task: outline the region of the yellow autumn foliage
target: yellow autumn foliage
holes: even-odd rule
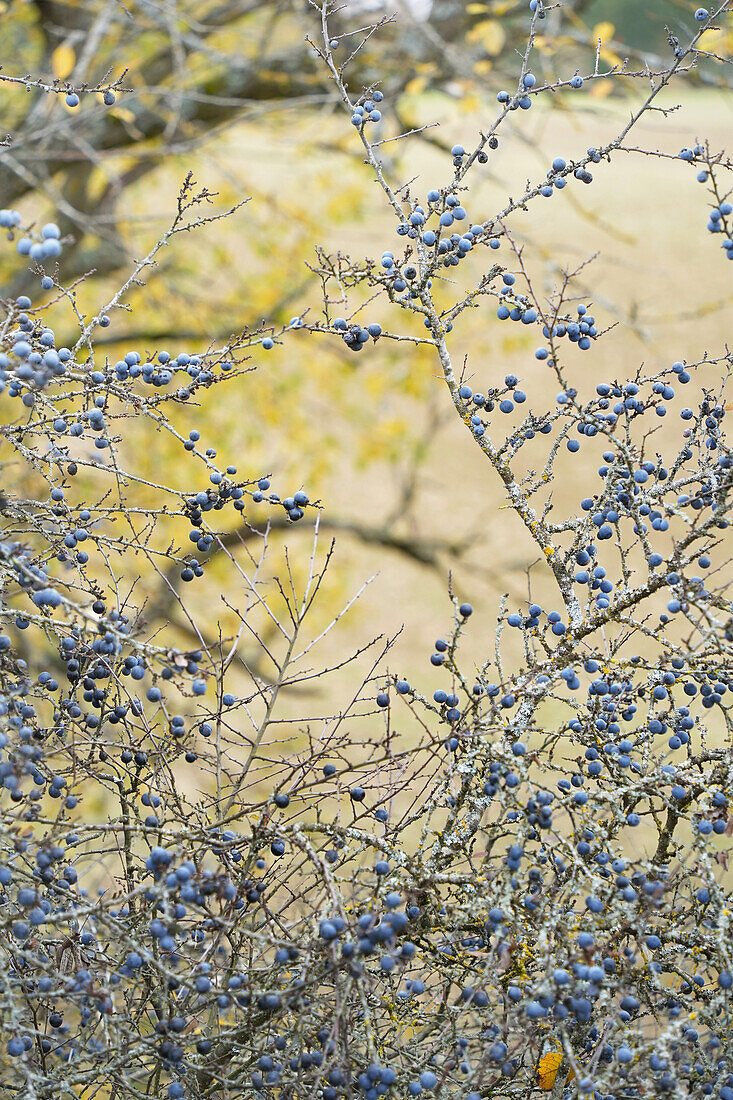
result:
[[[76,57],[74,49],[67,43],[61,43],[53,52],[51,56],[51,63],[54,76],[61,80],[65,80],[73,71],[76,61]]]
[[[491,56],[497,56],[504,47],[506,40],[506,33],[499,21],[494,18],[476,23],[466,36],[470,44],[479,45]]]

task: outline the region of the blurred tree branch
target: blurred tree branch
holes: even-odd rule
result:
[[[74,250],[76,270],[62,269],[63,278],[75,278],[92,265],[98,275],[108,275],[126,261],[126,247],[119,226],[127,190],[175,152],[200,146],[250,112],[327,104],[335,99],[333,89],[317,66],[302,33],[315,18],[307,0],[230,0],[224,3],[187,0],[176,6],[175,18],[164,4],[143,0],[126,7],[104,0],[79,5],[63,0],[35,0],[35,56],[29,47],[27,60],[42,72],[53,73],[57,48],[63,44],[75,52],[69,81],[86,81],[98,70],[115,67],[122,56],[133,61],[126,83],[129,89],[111,108],[89,98],[72,114],[58,97],[36,88],[14,92],[11,148],[0,152],[7,168],[0,181],[0,205],[7,208],[35,190],[47,195],[57,208],[61,233],[98,238],[96,244]],[[348,66],[349,82],[367,85],[380,81],[394,100],[420,71],[431,88],[484,83],[481,74],[494,63],[486,37],[476,33],[488,18],[478,7],[435,0],[429,22],[409,21],[406,28],[384,27],[378,56],[361,49]],[[524,2],[501,12],[500,31],[502,38],[523,34]],[[580,41],[585,0],[566,5],[562,17]],[[346,41],[359,20],[344,7],[334,18],[334,29]],[[107,178],[100,194],[100,173]],[[78,112],[83,112],[84,126],[79,127]]]

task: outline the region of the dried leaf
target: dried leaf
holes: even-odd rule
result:
[[[554,1085],[556,1076],[563,1059],[563,1052],[549,1052],[541,1057],[537,1067],[537,1071],[540,1088],[550,1091]]]

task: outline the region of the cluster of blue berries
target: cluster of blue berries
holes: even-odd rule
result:
[[[14,229],[22,223],[22,216],[18,211],[11,209],[0,209],[0,227],[8,229],[12,231]]]
[[[80,105],[81,99],[79,95],[76,91],[70,90],[64,94],[64,100],[67,107],[74,109]],[[116,101],[116,95],[112,88],[106,88],[102,93],[102,100],[105,106],[113,106]]]
[[[500,90],[496,95],[497,102],[510,111],[521,110],[529,110],[532,105],[531,91],[537,86],[537,77],[531,72],[527,72],[522,77],[520,90],[515,96],[504,90]],[[580,75],[576,74],[566,83],[575,90],[583,87],[584,81]],[[544,18],[544,12],[541,12],[539,17]],[[537,93],[543,90],[538,88]]]
[[[366,99],[363,104],[357,104],[354,108],[351,118],[351,124],[360,129],[370,122],[375,123],[380,121],[382,116],[381,111],[376,105],[383,101],[384,97],[383,93],[379,90],[375,90],[371,94],[370,98]]]
[[[727,196],[721,197],[718,189],[715,168],[708,158],[706,150],[701,146],[696,146],[693,150],[687,149],[681,151],[680,157],[685,160],[691,160],[702,158],[706,159],[706,167],[699,170],[696,177],[698,182],[702,184],[708,184],[712,202],[708,216],[707,229],[710,234],[723,234],[722,247],[729,259],[733,260],[733,222],[731,218],[733,207]],[[688,157],[689,152],[693,154],[692,158]]]
[[[11,397],[20,397],[23,404],[30,409],[35,404],[37,392],[47,386],[52,380],[63,378],[72,359],[72,352],[66,347],[56,348],[56,338],[52,329],[34,321],[26,311],[31,308],[31,300],[23,294],[15,301],[14,325],[7,334],[3,342],[6,350],[0,351],[0,392],[6,392]]]
[[[58,226],[54,223],[48,223],[42,226],[40,233],[40,239],[35,240],[29,236],[24,236],[19,239],[16,246],[18,253],[22,256],[27,256],[40,264],[50,260],[58,259],[61,255],[63,250],[60,238],[61,234]],[[5,211],[1,213],[12,216],[14,212],[10,211]]]
[[[472,249],[477,242],[488,244],[492,248],[498,248],[500,243],[498,235],[492,233],[489,226],[478,224],[472,225],[463,233],[447,233],[456,223],[467,220],[467,213],[458,196],[450,192],[445,193],[432,188],[427,194],[427,208],[419,203],[415,203],[405,221],[398,223],[397,234],[415,240],[419,239],[426,248],[432,250],[428,253],[431,264],[441,260],[444,266],[456,266]],[[418,276],[418,270],[414,264],[403,265],[401,271],[392,251],[386,250],[382,255],[381,265],[394,281],[394,289],[399,292],[404,291]],[[461,151],[459,159],[466,153],[462,146],[455,146]]]
[[[527,399],[527,393],[519,387],[519,378],[515,375],[506,375],[502,387],[489,387],[485,393],[474,392],[470,386],[463,384],[457,389],[462,409],[468,414],[468,420],[473,435],[479,439],[485,435],[488,426],[487,415],[496,409],[504,415],[512,414],[517,406],[523,406]],[[541,434],[548,434],[552,429],[552,425],[547,418],[530,416],[524,428],[524,437],[529,440],[535,436],[535,430]]]
[[[343,333],[343,341],[352,352],[359,352],[371,338],[375,343],[382,333],[382,327],[378,323],[373,322],[364,327],[358,324],[349,325],[344,318],[336,318],[333,322],[333,328],[337,331]]]

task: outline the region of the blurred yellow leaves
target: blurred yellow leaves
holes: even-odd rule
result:
[[[360,464],[365,464],[386,459],[391,462],[399,461],[405,454],[405,443],[410,437],[410,428],[409,421],[404,417],[395,415],[383,419],[374,426],[372,433],[361,440],[358,460]]]
[[[478,111],[481,105],[482,101],[480,96],[472,91],[462,96],[460,101],[461,107],[464,111],[472,113]]]
[[[495,19],[479,21],[469,32],[466,37],[469,44],[481,46],[490,56],[495,56],[500,53],[506,42],[506,34],[500,22]]]
[[[591,36],[594,41],[599,41],[606,42],[614,37],[615,31],[615,25],[609,21],[602,21],[594,26]]]
[[[599,80],[601,81],[596,81],[591,85],[589,94],[594,98],[603,99],[609,96],[613,92],[613,87],[610,80]]]
[[[362,181],[355,181],[350,184],[344,183],[340,188],[335,190],[330,187],[332,179],[329,173],[323,173],[317,178],[316,185],[328,199],[323,207],[323,211],[330,222],[360,215],[364,207],[364,190]],[[306,210],[299,213],[304,226],[308,224],[305,220]],[[309,224],[315,229],[318,223],[314,220]]]
[[[601,42],[600,56],[605,62],[611,66],[620,65],[623,61],[616,53],[602,44],[611,41],[615,34],[615,25],[609,21],[602,21],[594,26],[591,35],[591,39],[597,43]],[[601,92],[595,91],[596,96],[603,98],[610,93],[607,91]],[[599,82],[596,85],[597,88],[603,82]]]
[[[124,108],[120,106],[116,106],[108,112],[114,117],[126,124],[132,126],[135,121],[135,114],[128,108]]]
[[[423,76],[418,76],[409,81],[405,87],[405,93],[409,95],[418,95],[426,89],[428,82],[428,78]]]
[[[729,26],[712,28],[704,32],[699,41],[699,49],[720,55],[729,54],[733,52],[733,29],[730,25],[730,15],[728,18]]]
[[[51,63],[52,71],[55,77],[61,80],[65,80],[73,71],[76,61],[75,51],[70,45],[63,43],[54,50],[51,56]]]
[[[409,81],[405,87],[405,94],[415,96],[419,95],[429,87],[430,79],[437,72],[437,68],[433,62],[422,62],[415,66],[416,75]]]

